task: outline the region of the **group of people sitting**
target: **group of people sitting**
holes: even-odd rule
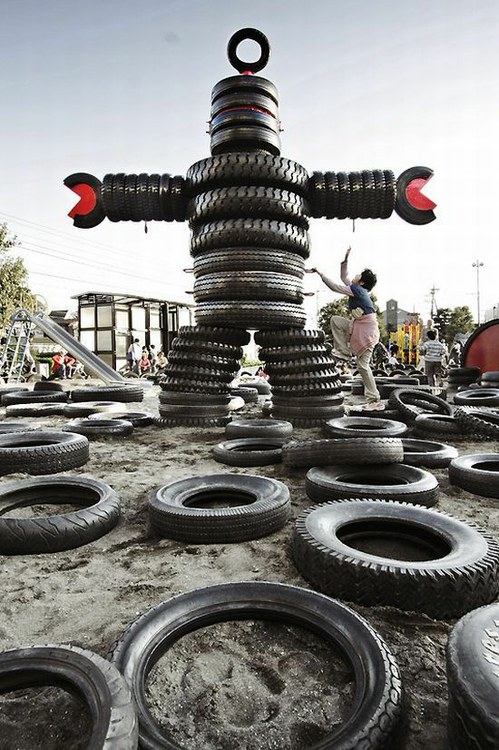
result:
[[[82,364],[75,359],[71,354],[61,349],[52,356],[52,364],[50,372],[50,379],[71,379],[75,374],[85,379],[89,376],[85,372]]]
[[[156,352],[156,348],[153,344],[141,347],[139,339],[137,337],[130,345],[127,352],[127,364],[131,371],[140,376],[151,374],[156,374],[159,372],[163,372],[167,364],[167,359],[163,351]]]

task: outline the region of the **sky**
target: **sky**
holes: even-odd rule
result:
[[[499,209],[499,3],[495,0],[341,0],[216,0],[42,0],[0,0],[2,23],[0,29],[0,217],[18,237],[32,290],[44,297],[51,309],[76,308],[72,295],[88,291],[123,292],[192,303],[192,277],[187,223],[149,223],[147,235],[142,224],[104,222],[90,231],[75,228],[67,214],[79,199],[62,182],[67,175],[83,170],[101,178],[107,173],[165,172],[184,176],[191,164],[210,155],[207,131],[211,89],[221,79],[236,73],[227,60],[226,43],[237,29],[253,26],[267,34],[271,47],[270,62],[260,74],[278,86],[282,155],[301,163],[308,171],[390,169],[397,175],[410,166],[425,165],[435,171],[423,192],[436,203],[437,220],[426,226],[412,226],[394,214],[387,220],[311,220],[311,254],[308,263],[337,278],[344,250],[351,245],[350,268],[352,275],[368,266],[378,274],[376,293],[381,310],[392,297],[401,308],[429,317],[432,287],[438,307],[470,306],[476,320],[479,288],[480,315],[499,304],[498,215]],[[305,275],[310,326],[315,324],[316,310],[335,297],[314,274]],[[256,47],[246,41],[237,49],[242,58],[254,58]]]

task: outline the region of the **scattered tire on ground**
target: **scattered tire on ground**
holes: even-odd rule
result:
[[[0,501],[2,505],[0,516],[0,554],[8,555],[21,554],[36,554],[54,552],[76,548],[89,543],[105,535],[117,524],[120,517],[120,501],[114,490],[99,480],[86,477],[64,477],[41,477],[30,479],[9,481],[0,485]],[[4,517],[6,513],[16,508],[46,504],[78,505],[83,507],[77,510],[53,515],[26,518]]]
[[[486,533],[474,526],[430,508],[383,500],[346,500],[326,503],[309,508],[297,518],[293,540],[293,554],[298,570],[313,587],[331,596],[365,605],[387,605],[410,611],[422,612],[437,619],[453,618],[494,600],[499,590],[499,544]]]
[[[452,484],[480,496],[489,497],[499,499],[499,453],[485,453],[481,454],[464,455],[453,459],[449,465],[449,479]]]
[[[75,646],[53,645],[44,645],[10,650],[0,653],[0,693],[30,688],[34,685],[60,685],[79,694],[87,706],[92,720],[92,732],[87,746],[96,750],[102,748],[113,750],[136,750],[138,738],[138,722],[130,688],[116,667],[107,660],[90,651],[81,649]]]
[[[174,747],[175,743],[151,716],[144,692],[145,679],[159,657],[178,636],[197,630],[205,623],[219,623],[237,618],[278,621],[314,631],[345,653],[355,675],[353,702],[356,708],[341,725],[322,741],[324,747],[350,747],[381,748],[388,747],[397,730],[401,714],[401,683],[398,667],[386,644],[364,619],[343,604],[299,587],[267,582],[238,582],[215,585],[179,595],[148,610],[130,625],[116,644],[110,656],[112,662],[127,678],[138,710],[141,744],[145,747]]]
[[[38,475],[55,473],[69,470],[84,465],[89,459],[89,443],[86,437],[72,433],[52,430],[40,430],[35,431],[6,434],[0,435],[0,475],[18,472]]]
[[[209,544],[241,541],[266,536],[281,528],[290,516],[290,497],[288,487],[278,480],[249,474],[221,474],[189,478],[177,481],[154,490],[149,497],[149,514],[152,527],[159,534],[168,538]]]

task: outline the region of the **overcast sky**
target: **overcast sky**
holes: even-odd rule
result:
[[[377,297],[383,309],[386,299],[396,298],[400,307],[429,316],[431,287],[435,286],[438,306],[468,305],[477,316],[477,278],[472,263],[479,259],[481,313],[499,303],[497,233],[499,205],[499,3],[495,0],[312,0],[308,3],[296,0],[117,0],[1,0],[0,57],[0,217],[20,238],[32,289],[45,297],[52,308],[75,307],[69,296],[83,291],[122,291],[171,299],[185,299],[193,279],[182,270],[190,265],[188,225],[152,223],[146,235],[142,224],[104,222],[93,230],[77,230],[66,215],[78,199],[62,182],[71,173],[84,170],[102,178],[107,172],[163,172],[184,175],[192,163],[209,155],[208,121],[211,89],[218,80],[236,73],[225,55],[228,39],[239,28],[253,26],[267,34],[272,50],[269,65],[260,73],[278,86],[282,125],[282,155],[300,162],[308,171],[390,169],[397,175],[409,166],[426,165],[436,172],[424,191],[436,204],[437,221],[425,226],[411,226],[395,215],[385,221],[349,221],[311,220],[312,248],[310,262],[335,277],[346,245],[352,245],[351,272],[370,266],[378,273]],[[317,291],[320,306],[335,297],[313,276],[305,276],[308,291]],[[238,49],[242,57],[253,52],[249,42]],[[307,298],[312,312],[318,299]]]

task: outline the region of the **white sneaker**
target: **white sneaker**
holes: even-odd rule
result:
[[[373,402],[369,402],[363,406],[363,411],[381,411],[385,409],[385,408],[384,404],[380,401],[374,401]]]

